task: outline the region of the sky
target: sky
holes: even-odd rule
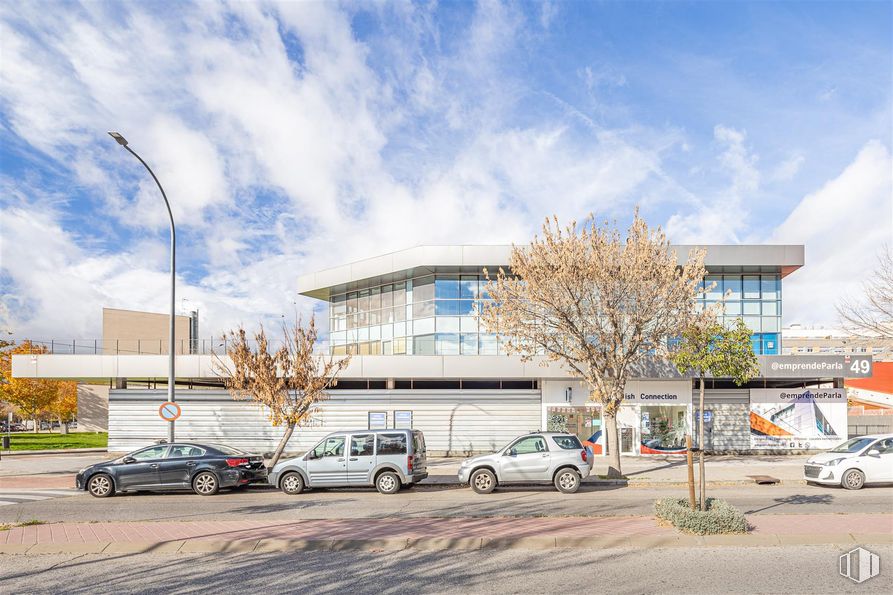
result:
[[[100,338],[102,306],[166,312],[169,288],[167,215],[156,187],[141,165],[106,134],[117,129],[155,170],[170,199],[178,229],[177,309],[199,311],[202,338],[237,326],[276,325],[283,315],[322,313],[323,305],[295,294],[298,275],[422,244],[527,243],[548,216],[581,221],[590,213],[626,224],[635,208],[676,243],[803,243],[807,265],[785,279],[783,324],[836,325],[835,302],[857,293],[885,244],[893,243],[893,2],[287,2],[0,2],[0,325],[16,339]]]

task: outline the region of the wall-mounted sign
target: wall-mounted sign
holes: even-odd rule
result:
[[[692,400],[692,387],[690,379],[681,381],[632,381],[627,383],[625,390],[624,403],[646,405],[661,405],[690,404]]]
[[[751,445],[752,449],[825,449],[833,446],[847,438],[847,402],[845,389],[829,388],[798,389],[751,389],[750,422]]]
[[[394,429],[412,429],[412,411],[394,411]]]
[[[871,355],[836,355],[814,356],[804,355],[786,355],[782,356],[758,356],[762,378],[860,378],[872,376],[873,360]]]
[[[387,412],[368,412],[368,429],[387,429]]]

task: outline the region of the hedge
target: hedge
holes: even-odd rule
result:
[[[680,530],[700,535],[730,533],[746,533],[749,527],[744,514],[724,500],[713,498],[707,498],[707,511],[691,510],[689,502],[686,498],[666,498],[655,501],[654,506],[655,514],[660,518],[670,522]]]

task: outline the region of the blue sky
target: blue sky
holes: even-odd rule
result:
[[[184,309],[200,308],[203,336],[243,323],[272,322],[297,308],[309,313],[314,303],[295,297],[295,278],[303,273],[422,243],[524,243],[553,212],[564,220],[595,214],[628,221],[634,206],[678,243],[806,243],[808,264],[785,284],[784,323],[835,324],[834,301],[858,290],[877,253],[893,234],[891,183],[893,34],[890,2],[650,2],[102,3],[4,3],[0,9],[0,179],[3,323],[19,338],[99,337],[102,306],[165,311],[167,286],[167,223],[159,195],[140,166],[105,134],[117,128],[156,170],[174,205],[178,228],[179,295]]]

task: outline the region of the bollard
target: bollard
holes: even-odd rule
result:
[[[10,437],[8,436],[3,436],[2,439],[2,449],[5,450],[10,450]]]

